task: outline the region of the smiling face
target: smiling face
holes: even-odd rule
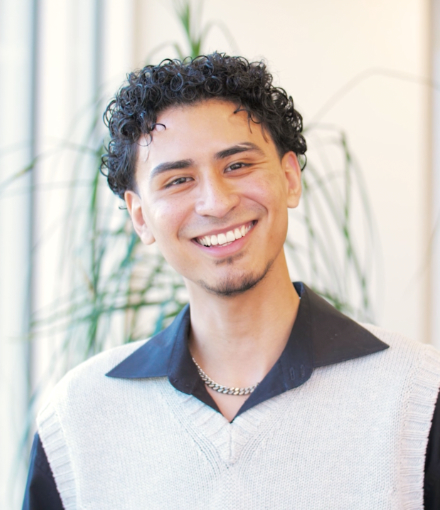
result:
[[[190,291],[194,285],[220,295],[235,295],[253,287],[266,276],[277,278],[281,271],[286,271],[283,247],[287,232],[287,207],[297,207],[301,191],[300,171],[295,154],[289,151],[280,159],[275,145],[268,134],[258,125],[249,120],[246,112],[233,113],[237,107],[233,103],[210,99],[193,105],[170,108],[159,115],[157,123],[166,127],[155,128],[150,145],[140,143],[136,168],[137,191],[126,191],[125,198],[135,228],[144,244],[157,242],[164,257],[184,278]]]

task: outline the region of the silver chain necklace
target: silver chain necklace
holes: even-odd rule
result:
[[[230,395],[248,395],[252,393],[258,385],[259,383],[249,387],[245,388],[240,388],[228,387],[215,383],[201,368],[197,363],[193,357],[192,359],[197,368],[199,374],[201,378],[205,383],[209,387],[214,390],[220,393]]]

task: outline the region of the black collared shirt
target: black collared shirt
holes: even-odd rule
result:
[[[304,384],[311,376],[315,368],[334,364],[379,352],[389,347],[358,324],[336,310],[302,283],[294,283],[295,287],[301,298],[297,316],[285,349],[276,363],[239,410],[237,416],[264,401]],[[135,378],[168,377],[171,384],[179,391],[192,395],[219,412],[218,408],[199,376],[188,349],[187,342],[190,325],[190,313],[187,305],[169,327],[145,343],[106,375],[115,378]],[[23,510],[62,510],[63,508],[47,458],[37,433],[32,447],[30,468],[23,506]],[[424,488],[425,510],[440,509],[440,393],[429,437],[425,467],[425,483]]]

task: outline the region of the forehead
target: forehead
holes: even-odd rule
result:
[[[250,142],[257,145],[265,151],[276,152],[275,146],[267,132],[263,132],[262,126],[251,121],[246,111],[237,111],[238,106],[230,101],[212,100],[206,100],[195,104],[171,107],[159,114],[157,120],[157,127],[152,131],[150,143],[139,141],[138,164],[152,166],[165,160],[189,158],[193,159],[202,158],[207,158],[219,151],[237,143]]]

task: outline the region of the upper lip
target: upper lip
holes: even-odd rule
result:
[[[242,227],[243,225],[247,225],[250,223],[254,223],[257,221],[255,220],[248,220],[250,221],[241,222],[222,229],[214,230],[195,236],[194,239],[201,238],[207,236],[215,235],[224,234],[229,231]]]

